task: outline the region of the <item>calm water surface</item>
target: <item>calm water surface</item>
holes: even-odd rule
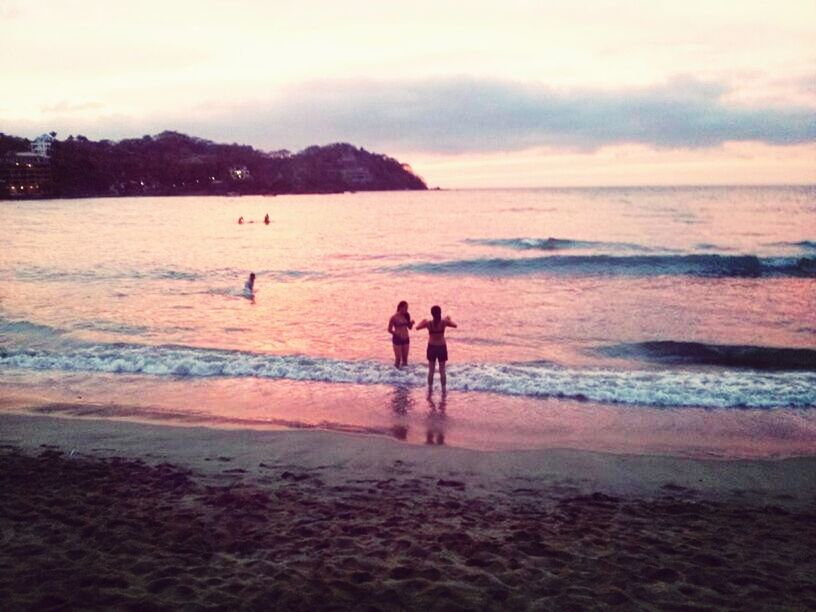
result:
[[[791,187],[454,191],[275,197],[105,199],[1,203],[0,210],[0,393],[11,399],[32,396],[81,402],[83,407],[51,407],[71,415],[252,427],[320,427],[488,449],[564,446],[610,450],[726,455],[798,454],[816,451],[816,219],[816,188]],[[403,298],[417,321],[436,303],[461,326],[449,332],[449,396],[424,398],[424,334],[412,333],[411,368],[396,372],[386,322]],[[250,271],[257,273],[254,301],[240,291]],[[238,226],[238,217],[256,221]]]

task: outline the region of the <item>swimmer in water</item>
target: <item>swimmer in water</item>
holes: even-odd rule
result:
[[[245,295],[250,296],[254,295],[254,284],[256,276],[254,272],[250,274],[248,279],[245,283],[243,290]]]
[[[436,362],[438,361],[442,392],[446,393],[446,372],[445,368],[448,357],[447,347],[444,335],[446,327],[455,328],[459,327],[448,317],[442,318],[440,307],[436,305],[431,308],[432,321],[424,320],[418,324],[416,330],[428,329],[429,335],[426,355],[428,360],[428,393],[432,391]]]
[[[243,216],[240,216],[238,220],[238,224],[242,224],[244,223],[244,219]]]
[[[388,331],[392,336],[392,342],[395,358],[395,367],[406,366],[408,357],[410,339],[407,331],[413,327],[414,323],[408,312],[408,303],[405,301],[400,301],[397,307],[397,312],[389,318],[388,327]]]
[[[268,213],[265,216],[264,220],[264,224],[269,225],[270,223],[270,219]]]

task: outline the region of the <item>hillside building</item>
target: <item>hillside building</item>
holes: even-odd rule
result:
[[[32,154],[49,159],[52,145],[56,138],[50,134],[43,134],[31,142],[31,148]]]
[[[21,152],[23,153],[11,153],[0,161],[0,198],[34,198],[50,195],[52,183],[51,168],[49,159],[34,153]]]

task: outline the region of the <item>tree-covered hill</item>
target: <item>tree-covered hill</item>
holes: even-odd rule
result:
[[[221,144],[171,131],[157,135],[114,142],[107,140],[96,142],[80,136],[54,141],[50,152],[51,182],[49,192],[52,197],[75,197],[121,195],[238,194],[323,193],[348,191],[426,189],[426,184],[405,165],[392,158],[343,143],[310,147],[294,155],[288,151],[264,152],[245,145]],[[29,140],[0,134],[0,156],[7,160],[16,152],[29,151]]]

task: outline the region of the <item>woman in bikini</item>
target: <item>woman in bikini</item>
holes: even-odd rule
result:
[[[451,320],[449,316],[442,318],[441,313],[441,308],[435,305],[431,309],[432,321],[424,320],[417,325],[417,330],[424,329],[428,329],[429,333],[427,352],[426,354],[429,363],[428,378],[428,387],[429,395],[432,390],[435,370],[435,362],[439,362],[440,381],[443,394],[446,390],[446,375],[445,366],[448,356],[444,334],[447,327],[457,328],[457,325]]]
[[[408,303],[405,301],[400,301],[397,307],[397,312],[389,318],[388,327],[388,331],[392,336],[392,342],[395,358],[395,367],[405,366],[407,363],[410,340],[408,330],[413,328],[414,322],[410,317],[408,310]]]

